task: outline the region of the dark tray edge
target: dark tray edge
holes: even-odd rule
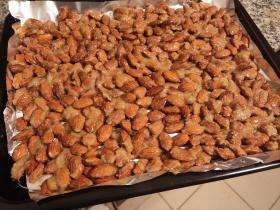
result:
[[[31,200],[25,200],[21,202],[15,201],[9,201],[0,197],[0,209],[17,209],[17,208],[33,210],[34,209],[66,209],[92,205],[123,199],[159,192],[167,190],[201,184],[235,177],[258,172],[280,167],[280,160],[275,162],[266,164],[259,164],[252,166],[234,170],[226,171],[212,171],[204,173],[191,173],[174,175],[169,173],[149,181],[139,184],[128,186],[104,187],[99,187],[81,190],[79,191],[67,194],[55,196],[41,200],[37,203]],[[1,87],[0,92],[1,101],[3,98],[5,87],[5,81],[0,84]],[[2,41],[4,40],[4,36],[8,34],[7,29],[8,26],[6,24],[3,33]],[[4,51],[4,46],[8,44],[1,42],[1,55]],[[3,131],[0,131],[0,138],[3,138]],[[1,103],[1,112],[4,107]],[[11,16],[7,16],[7,18],[11,18]],[[2,71],[6,69],[3,67]]]

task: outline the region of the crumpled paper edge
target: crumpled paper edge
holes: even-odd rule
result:
[[[29,1],[13,0],[9,2],[9,10],[13,17],[20,19],[20,23],[23,24],[27,19],[32,18],[38,19],[44,21],[50,20],[55,21],[58,13],[58,8],[61,6],[66,6],[81,12],[88,9],[95,9],[107,14],[111,15],[112,8],[123,5],[136,6],[142,6],[148,3],[154,3],[162,1],[160,0],[123,0],[107,2],[67,2],[45,1]],[[241,157],[226,161],[217,161],[207,165],[201,166],[195,166],[186,171],[177,171],[173,174],[191,172],[206,172],[211,170],[215,170],[219,171],[224,170],[230,170],[253,165],[259,163],[269,163],[275,161],[280,160],[280,150],[276,150],[278,151],[266,152],[254,155]],[[22,116],[22,113],[17,111],[11,106],[7,106],[4,112],[9,154],[12,155],[13,149],[20,143],[11,141],[11,138],[18,133],[17,132],[14,127],[15,118]],[[109,185],[113,186],[120,185],[130,185],[143,182],[157,177],[165,173],[165,171],[159,171],[161,172],[146,173],[139,176],[132,176],[92,186],[93,187]],[[41,183],[49,177],[49,174],[41,177],[36,183],[29,183],[27,180],[27,187],[29,191],[30,198],[37,201],[50,196],[72,192],[78,190],[65,191],[61,193],[53,193],[50,195],[43,195],[39,192]],[[206,3],[209,3],[222,8],[233,9],[234,7],[233,0],[202,0]],[[277,76],[269,64],[266,61],[266,65],[262,65],[261,69],[268,80],[279,81]],[[9,40],[8,55],[8,61],[10,56],[13,56],[16,51],[17,39],[15,35]],[[189,0],[165,0],[174,8],[180,7],[183,4],[191,1]],[[250,41],[252,50],[254,50],[254,54],[256,58],[263,59],[262,62],[265,62],[259,50],[251,39]],[[278,89],[280,86],[277,82]]]

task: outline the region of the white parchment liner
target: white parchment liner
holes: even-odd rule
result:
[[[83,12],[88,9],[95,9],[107,14],[112,15],[112,9],[118,6],[124,5],[131,6],[143,6],[147,3],[156,3],[161,1],[159,0],[122,0],[106,2],[70,2],[48,1],[28,1],[14,0],[9,2],[9,10],[13,17],[20,19],[20,23],[22,24],[29,18],[34,18],[43,21],[51,20],[56,22],[56,17],[58,14],[59,7],[64,6]],[[249,156],[236,158],[228,161],[219,161],[203,166],[195,166],[188,170],[194,172],[205,172],[211,170],[227,170],[240,168],[253,165],[259,163],[269,163],[280,159],[280,150],[267,152]],[[9,154],[11,155],[14,149],[19,143],[11,141],[11,138],[18,133],[14,127],[15,119],[22,116],[22,113],[15,110],[14,107],[7,106],[4,112]],[[256,59],[256,62],[260,68],[260,71],[265,75],[267,79],[271,81],[273,86],[278,90],[280,89],[279,80],[277,76],[271,67],[263,58],[260,52],[251,40],[251,48]],[[140,176],[133,176],[100,184],[94,186],[107,185],[130,185],[149,180],[159,176],[167,172],[161,171],[162,172],[147,173]],[[38,201],[49,196],[40,194],[39,190],[42,182],[50,176],[46,175],[35,183],[30,184],[27,180],[27,185],[31,199]],[[234,5],[232,0],[203,0],[203,2],[212,4],[222,8],[233,9]],[[15,35],[10,38],[8,48],[8,59],[15,54],[18,41]],[[182,7],[182,5],[191,1],[187,0],[165,0],[169,5],[175,8]],[[175,173],[184,173],[188,171],[179,171]],[[62,193],[67,193],[72,191],[66,191]]]

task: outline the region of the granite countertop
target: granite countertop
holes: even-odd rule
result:
[[[256,1],[250,0],[240,0],[241,3],[248,13],[260,30],[268,42],[274,50],[276,53],[280,48],[280,0],[254,0]]]
[[[261,31],[268,42],[275,51],[280,50],[280,0],[240,0],[240,1],[251,17]],[[2,33],[3,25],[4,20],[8,12],[7,0],[3,0],[5,1],[0,1],[0,38]]]
[[[4,1],[0,1],[0,38],[2,37],[2,33],[4,21],[5,18],[8,13],[8,6],[7,2],[9,1],[5,0]]]

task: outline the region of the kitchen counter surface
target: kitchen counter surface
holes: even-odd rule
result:
[[[0,0],[0,38],[2,37],[2,33],[4,20],[6,16],[8,13],[8,5],[6,0],[4,1],[2,1]]]
[[[240,0],[241,3],[255,23],[258,27],[273,49],[276,51],[280,50],[280,0],[258,0],[252,1],[254,0]]]

